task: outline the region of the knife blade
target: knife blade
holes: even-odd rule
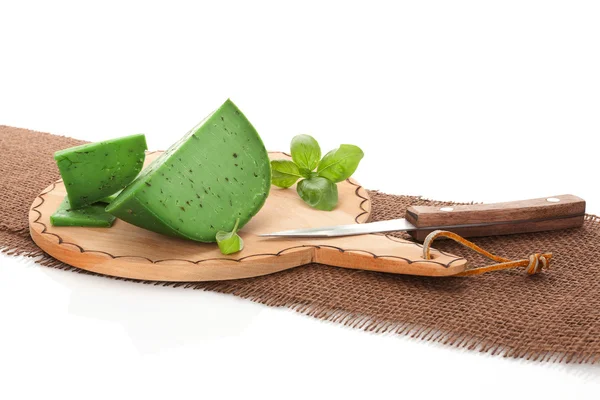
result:
[[[371,233],[382,233],[398,231],[410,231],[419,229],[402,217],[402,219],[398,219],[368,223],[330,226],[315,228],[282,231],[264,234],[260,234],[261,237],[324,237],[347,236],[357,235]]]
[[[412,206],[408,208],[405,218],[359,224],[352,224],[299,229],[260,234],[261,237],[280,237],[319,238],[405,231],[410,233],[415,239],[422,241],[429,232],[440,229],[453,231],[465,237],[498,235],[572,228],[582,226],[585,215],[585,200],[569,194],[545,198],[490,204],[480,204],[445,206]]]

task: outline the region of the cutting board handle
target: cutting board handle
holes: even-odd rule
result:
[[[437,229],[442,229],[454,232],[464,237],[489,236],[544,231],[580,227],[583,223],[585,215],[585,201],[577,196],[567,194],[563,195],[527,200],[489,204],[458,205],[446,206],[412,206],[407,209],[406,219],[414,225],[420,228],[432,228],[409,232],[417,240],[422,242],[430,232]]]

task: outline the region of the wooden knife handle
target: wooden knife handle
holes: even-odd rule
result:
[[[456,233],[464,237],[489,236],[562,229],[578,227],[582,226],[585,214],[585,200],[573,195],[562,195],[551,197],[519,201],[489,204],[462,205],[448,206],[412,206],[407,209],[406,219],[414,225],[420,228],[432,227],[432,230],[421,230],[409,232],[417,241],[423,241],[430,232],[437,229],[445,229]]]

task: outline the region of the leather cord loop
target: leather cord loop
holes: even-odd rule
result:
[[[445,237],[451,239],[464,246],[496,262],[496,264],[466,270],[454,276],[464,276],[477,275],[489,272],[500,270],[524,267],[527,274],[532,275],[539,273],[544,269],[548,269],[552,258],[552,253],[535,253],[530,255],[527,259],[517,260],[510,260],[493,254],[483,249],[475,244],[452,232],[437,230],[430,233],[426,238],[423,244],[423,258],[427,260],[431,260],[431,246],[434,240],[440,237]]]

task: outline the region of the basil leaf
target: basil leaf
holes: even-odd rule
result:
[[[302,199],[310,206],[319,210],[330,211],[335,207],[338,201],[338,193],[336,184],[325,178],[321,177],[314,177],[309,179],[305,179],[299,182],[297,186],[297,192]]]
[[[319,144],[312,136],[303,134],[302,135],[298,135],[293,138],[291,144],[291,155],[294,162],[298,167],[313,171],[317,166],[321,157],[321,150]]]
[[[360,161],[364,155],[363,151],[358,147],[353,145],[343,144],[338,148],[327,153],[319,163],[317,170],[319,176],[326,178],[335,183],[340,182],[350,177],[356,170]]]
[[[238,252],[243,249],[244,245],[242,238],[236,233],[239,225],[239,218],[238,218],[233,228],[232,232],[218,231],[216,235],[216,239],[221,253],[226,255]]]
[[[272,178],[272,184],[279,187],[284,188],[288,188],[294,184],[299,178],[302,178],[302,174],[300,172],[298,167],[293,161],[287,160],[280,159],[280,160],[271,160]]]

